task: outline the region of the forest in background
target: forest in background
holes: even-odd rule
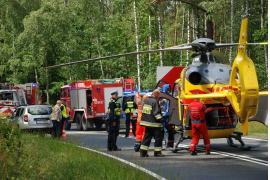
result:
[[[43,90],[49,81],[50,94],[54,94],[59,91],[59,87],[66,81],[70,81],[90,78],[94,79],[105,78],[130,77],[137,78],[137,71],[136,56],[132,56],[63,67],[48,71],[48,78],[46,74],[46,66],[103,56],[139,50],[157,49],[191,42],[197,38],[202,37],[212,36],[216,42],[238,42],[241,19],[243,15],[249,14],[249,42],[267,42],[267,0],[147,0],[0,0],[0,82],[11,82],[15,83],[38,82]],[[175,65],[187,65],[191,58],[191,52],[184,51],[180,52],[169,52],[140,55],[141,80],[143,89],[153,88],[156,82],[156,67],[160,65],[168,66]],[[261,89],[267,89],[267,46],[254,46],[248,48],[248,53],[255,63]],[[229,64],[236,54],[236,48],[218,50],[223,57],[224,62]]]

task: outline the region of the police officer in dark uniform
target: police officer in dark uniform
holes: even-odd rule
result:
[[[117,147],[116,143],[118,135],[119,135],[120,117],[121,113],[121,106],[119,102],[117,101],[118,99],[118,92],[116,91],[112,93],[111,94],[111,98],[108,109],[109,110],[108,129],[108,138],[107,147],[108,151],[120,151],[121,149]]]
[[[159,157],[163,156],[161,152],[162,148],[162,138],[163,140],[162,127],[163,129],[162,120],[161,109],[158,102],[160,94],[160,91],[157,89],[153,91],[152,96],[151,96],[144,100],[143,105],[142,118],[140,124],[140,125],[145,126],[145,134],[140,147],[140,156],[143,157],[148,157],[147,151],[148,151],[151,140],[154,136],[155,142],[154,155],[155,157]]]

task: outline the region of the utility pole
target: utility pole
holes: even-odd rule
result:
[[[139,46],[138,31],[137,17],[136,6],[136,0],[134,0],[133,4],[134,16],[135,33],[136,47],[136,52],[139,52]],[[140,55],[138,54],[136,55],[137,63],[137,73],[138,89],[139,93],[141,90],[141,85],[140,70]]]

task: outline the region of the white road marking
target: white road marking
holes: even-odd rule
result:
[[[78,135],[76,134],[81,135],[92,135],[90,134],[99,135],[107,135],[107,132],[99,131],[65,131],[67,135]]]
[[[268,161],[263,160],[255,158],[254,158],[247,156],[241,155],[230,153],[225,152],[221,151],[216,151],[214,150],[210,152],[213,154],[215,154],[227,157],[229,157],[242,160],[244,161],[251,162],[256,164],[265,165],[263,166],[268,166]],[[189,147],[189,145],[181,144],[181,145],[178,146],[182,147]],[[203,150],[202,148],[198,148],[198,149]]]
[[[140,166],[128,161],[113,155],[105,153],[105,152],[98,151],[93,149],[80,146],[77,146],[83,149],[89,150],[89,151],[97,153],[110,158],[117,160],[121,162],[137,169],[144,172],[149,175],[157,179],[161,180],[165,180],[167,179],[151,171]]]
[[[222,151],[217,151],[213,150],[211,153],[227,157],[229,157],[242,160],[245,161],[266,166],[268,166],[268,161],[263,160],[255,158],[250,157],[248,156],[235,154]],[[89,134],[106,135],[107,133],[108,132],[90,131],[68,131],[67,135],[68,134],[81,134],[85,135]],[[245,139],[260,141],[269,141],[267,140],[259,139],[246,137],[242,137]],[[189,147],[189,145],[184,144],[180,144],[179,147]],[[135,137],[134,136],[130,136],[127,138],[131,139],[135,139]],[[126,137],[123,135],[118,135],[121,137]],[[198,148],[198,149],[202,150],[199,148]],[[104,154],[106,154],[105,152]],[[115,157],[114,155],[113,157]]]
[[[268,142],[268,140],[264,139],[253,138],[249,137],[241,137],[244,139],[252,140],[259,141]]]

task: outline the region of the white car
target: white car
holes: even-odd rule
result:
[[[52,107],[49,105],[29,105],[27,106],[21,106],[16,109],[14,113],[13,120],[13,122],[17,124],[20,129],[35,130],[46,130],[51,131],[51,130],[53,126],[52,122],[50,119],[50,115],[52,111]]]

